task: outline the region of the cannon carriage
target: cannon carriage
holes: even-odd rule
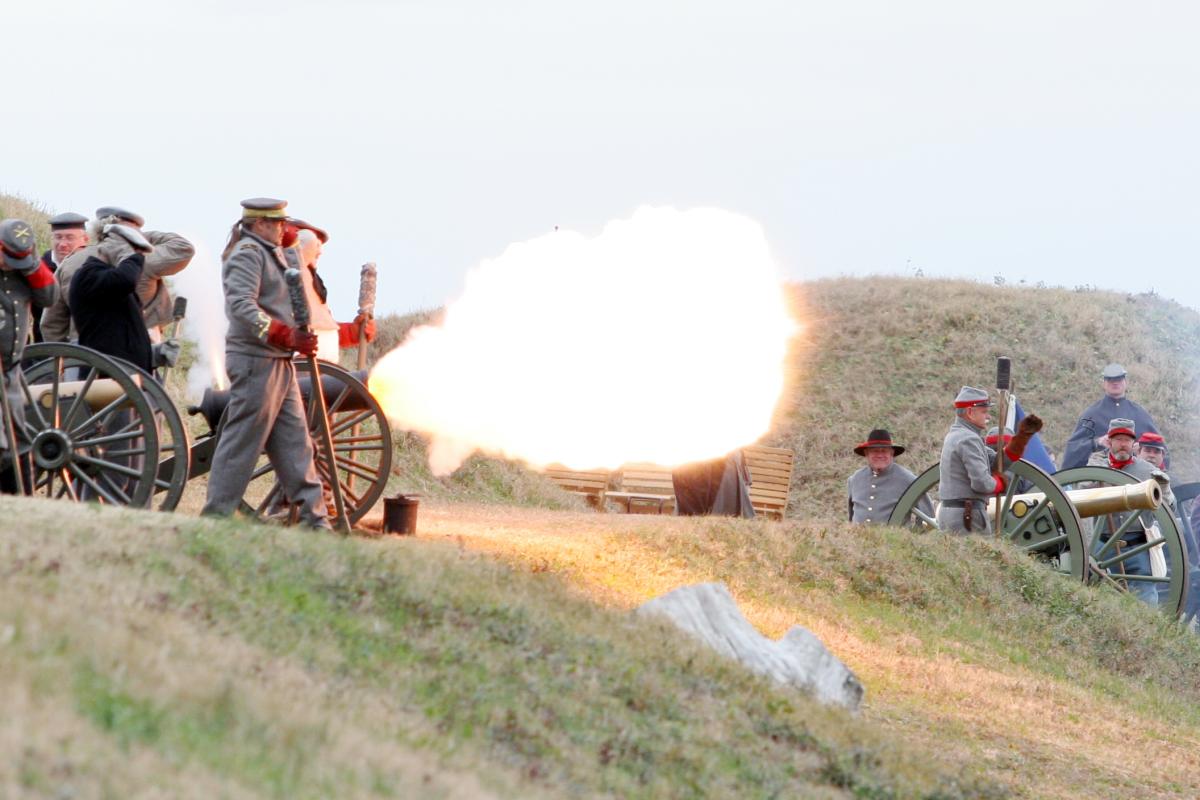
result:
[[[220,433],[219,419],[228,401],[228,393],[208,388],[200,404],[188,410],[206,421],[209,430],[193,438],[188,425],[161,384],[137,367],[78,345],[63,343],[38,343],[25,348],[21,391],[26,419],[17,434],[20,449],[31,472],[26,478],[35,495],[57,499],[90,500],[105,504],[174,511],[183,496],[188,480],[208,473]],[[338,480],[350,525],[366,515],[383,494],[391,471],[393,438],[385,414],[365,386],[365,373],[353,373],[329,363],[315,362],[327,406]],[[265,456],[255,471],[243,502],[243,511],[263,517],[277,513],[283,498]],[[301,392],[317,448],[320,420],[314,412],[312,365],[302,360],[296,362]],[[327,485],[333,479],[324,459],[317,457],[318,470]]]
[[[1118,591],[1137,593],[1140,587],[1152,587],[1156,606],[1169,615],[1181,615],[1187,605],[1191,564],[1180,522],[1163,500],[1162,490],[1154,480],[1139,482],[1127,474],[1105,467],[1085,467],[1061,471],[1052,476],[1026,460],[1011,465],[1012,479],[1006,492],[990,502],[988,509],[989,519],[995,520],[998,503],[1001,522],[995,534],[1065,576],[1080,581],[1107,585]],[[940,467],[936,463],[917,476],[898,501],[888,524],[936,530],[936,520],[921,511],[917,502],[928,495],[936,507]],[[1142,553],[1151,557],[1151,575],[1137,574],[1129,568]]]

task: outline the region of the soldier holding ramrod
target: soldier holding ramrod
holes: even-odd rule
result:
[[[955,399],[956,418],[946,435],[941,455],[939,492],[941,501],[937,516],[939,530],[951,532],[986,533],[992,530],[986,512],[988,498],[1004,492],[1008,479],[997,471],[997,451],[985,445],[984,438],[992,404],[985,390],[964,385]],[[1042,420],[1031,413],[1021,420],[1018,431],[1003,451],[1008,464],[1020,460],[1029,441],[1042,428]]]
[[[222,271],[229,327],[226,339],[227,370],[230,380],[230,400],[221,422],[220,436],[213,459],[204,514],[229,516],[238,506],[264,448],[288,502],[298,505],[301,523],[316,529],[331,530],[314,461],[314,452],[292,360],[293,352],[311,356],[317,348],[316,336],[297,327],[284,275],[288,267],[281,246],[286,216],[286,201],[262,198],[243,201],[242,219],[235,225],[225,251]]]

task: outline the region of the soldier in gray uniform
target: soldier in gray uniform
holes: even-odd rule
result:
[[[894,443],[890,432],[885,429],[873,429],[863,442],[854,448],[854,453],[865,458],[866,464],[848,478],[848,502],[849,520],[856,523],[877,524],[887,523],[900,497],[916,477],[914,473],[895,462],[895,458],[905,452],[905,448]],[[918,508],[929,517],[933,516],[932,506],[927,496],[918,501]]]
[[[988,499],[1003,492],[1006,486],[1006,477],[996,473],[997,452],[985,444],[984,437],[992,404],[985,390],[964,385],[955,399],[956,418],[945,436],[940,462],[939,493],[941,501],[937,515],[938,529],[950,532],[990,533],[991,529],[986,509]],[[1030,438],[1042,428],[1042,420],[1031,413],[1021,420],[1018,433],[1003,450],[1009,463],[1019,461]]]
[[[1173,506],[1174,502],[1167,475],[1149,462],[1140,458],[1135,453],[1136,421],[1126,418],[1115,418],[1110,421],[1105,435],[1109,448],[1107,452],[1092,453],[1086,466],[1101,466],[1121,471],[1140,481],[1154,478],[1163,484],[1164,502]],[[1153,574],[1149,552],[1142,552],[1109,569],[1110,573],[1128,576],[1149,576]],[[1151,512],[1141,512],[1141,521],[1121,537],[1120,549],[1129,549],[1147,543],[1146,531],[1156,526]],[[1101,542],[1108,542],[1114,530],[1120,527],[1130,514],[1113,513],[1094,519],[1094,529]],[[1158,602],[1157,586],[1153,581],[1127,580],[1130,592],[1152,605]],[[1115,555],[1114,547],[1104,557]]]
[[[7,394],[14,429],[20,429],[23,423],[25,403],[19,386],[20,364],[32,325],[32,307],[44,308],[54,301],[59,293],[53,272],[44,263],[40,263],[35,253],[36,239],[31,225],[23,220],[11,219],[0,223],[0,360],[4,366],[0,376],[1,390]],[[8,426],[0,423],[0,447],[3,451],[3,468],[0,472],[0,491],[13,494],[19,491],[13,467],[13,448],[8,440]],[[27,482],[30,478],[29,463],[25,461],[24,475]]]
[[[231,384],[229,402],[222,419],[203,514],[230,515],[239,506],[261,452],[266,452],[288,501],[298,506],[301,523],[316,529],[330,530],[309,431],[292,360],[293,353],[314,354],[317,345],[316,336],[296,327],[284,275],[287,265],[280,244],[284,229],[286,201],[257,197],[242,202],[243,213],[223,254],[223,279],[229,328],[226,339],[226,365]]]

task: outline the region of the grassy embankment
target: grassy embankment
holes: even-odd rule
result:
[[[856,464],[848,448],[868,427],[885,422],[911,447],[914,467],[934,458],[947,400],[962,382],[988,383],[994,354],[1015,356],[1026,405],[1048,418],[1050,442],[1060,444],[1075,413],[1099,392],[1095,374],[1107,359],[1125,360],[1135,396],[1153,410],[1175,444],[1178,473],[1187,475],[1195,353],[1161,346],[1167,332],[1195,337],[1197,316],[1156,298],[887,279],[819,282],[798,288],[808,324],[793,365],[794,387],[769,438],[796,446],[802,457],[793,494],[794,520],[783,524],[613,516],[503,508],[504,494],[485,480],[474,496],[493,505],[464,506],[458,484],[421,476],[419,439],[402,444],[413,473],[395,480],[430,489],[417,540],[341,541],[230,523],[21,501],[0,502],[8,523],[0,535],[0,692],[9,701],[0,722],[0,794],[358,796],[592,795],[655,796],[1200,797],[1200,649],[1196,640],[1130,600],[1065,582],[995,544],[840,525],[843,478]],[[727,582],[752,623],[775,637],[797,622],[813,630],[864,679],[869,695],[860,718],[815,708],[802,697],[766,686],[655,623],[631,621],[623,611],[681,584],[714,579]],[[504,474],[527,480],[519,466],[497,462]],[[1031,320],[1003,331],[1020,308]],[[1111,333],[1118,353],[1093,338]]]

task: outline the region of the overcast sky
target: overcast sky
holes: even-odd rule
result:
[[[147,228],[186,232],[207,247],[210,270],[245,196],[286,197],[292,211],[332,232],[322,264],[339,318],[353,315],[360,263],[379,262],[379,313],[439,305],[458,293],[466,270],[512,243],[564,226],[590,232],[644,204],[722,207],[761,221],[788,278],[881,273],[963,276],[1161,293],[1200,308],[1200,282],[1191,277],[1200,245],[1197,150],[1200,139],[1200,50],[1195,43],[1200,6],[1183,2],[805,2],[703,1],[505,2],[78,2],[5,3],[3,167],[0,188],[39,201],[55,212],[122,204],[147,216]]]

